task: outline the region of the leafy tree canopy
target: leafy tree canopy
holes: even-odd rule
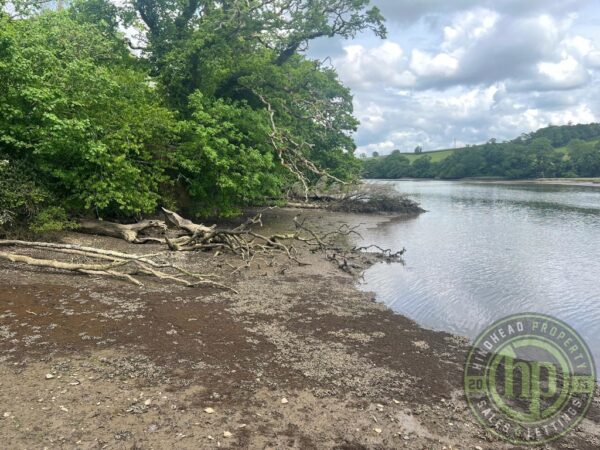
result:
[[[8,20],[5,16],[0,22],[1,47],[0,80],[3,88],[0,94],[0,150],[11,164],[26,163],[31,175],[66,207],[75,210],[96,210],[118,215],[127,215],[155,210],[159,200],[158,187],[164,180],[164,161],[175,127],[172,113],[162,106],[159,97],[143,71],[138,70],[132,57],[119,40],[106,38],[101,29],[92,25],[78,23],[67,12],[59,13],[46,12],[27,20]]]
[[[132,0],[123,3],[104,0],[74,0],[56,12],[57,3],[38,0],[3,1],[0,19],[0,110],[0,160],[5,161],[13,174],[25,167],[27,183],[34,183],[42,192],[36,198],[41,207],[61,208],[70,213],[129,217],[154,211],[159,204],[189,206],[200,213],[233,214],[242,206],[280,197],[292,184],[299,183],[305,190],[318,181],[350,181],[359,175],[361,164],[354,156],[355,146],[352,135],[358,124],[353,115],[351,92],[341,84],[335,71],[302,55],[311,40],[321,37],[350,37],[367,29],[384,38],[386,32],[380,11],[364,0]],[[4,205],[4,211],[27,215],[21,207],[31,199]]]

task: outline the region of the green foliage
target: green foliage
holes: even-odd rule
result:
[[[9,162],[11,177],[5,176],[0,192],[0,221],[27,220],[37,232],[70,227],[69,216],[95,214],[106,217],[134,217],[155,211],[160,204],[178,207],[185,198],[199,214],[233,215],[243,206],[276,200],[298,180],[308,184],[327,179],[353,180],[359,176],[361,164],[354,156],[355,146],[352,135],[358,124],[353,115],[351,92],[339,82],[336,72],[300,54],[311,39],[338,36],[349,38],[367,29],[382,37],[386,32],[379,9],[369,7],[370,0],[244,0],[188,1],[134,0],[119,3],[106,0],[73,0],[63,11],[51,11],[43,0],[17,0],[13,2],[16,16],[0,15],[0,152]],[[15,196],[10,190],[23,187],[27,193]]]
[[[321,37],[351,38],[366,29],[383,38],[386,32],[380,12],[366,0],[230,0],[200,1],[131,0],[123,3],[106,0],[73,0],[63,11],[51,12],[43,0],[14,0],[15,18],[0,12],[0,159],[0,203],[0,225],[28,222],[37,232],[71,227],[70,216],[92,214],[113,217],[132,217],[153,212],[160,204],[177,208],[184,197],[198,214],[232,215],[242,207],[279,199],[292,186],[358,178],[361,169],[352,135],[358,124],[353,114],[351,93],[339,80],[335,71],[305,57],[301,52],[311,40]],[[576,175],[599,176],[599,148],[588,141],[600,137],[600,124],[547,128],[504,144],[494,142],[464,150],[422,154],[419,146],[410,157],[398,152],[386,157],[364,160],[364,176],[385,178],[497,176],[512,178]],[[570,142],[569,150],[556,150]],[[130,40],[134,29],[140,38]]]
[[[529,134],[524,134],[514,142],[522,141],[520,142],[529,143],[536,139],[543,138],[548,139],[553,147],[560,147],[566,145],[571,141],[576,139],[579,140],[589,141],[600,137],[600,124],[596,123],[590,124],[582,124],[559,126],[555,126],[551,125]]]
[[[14,224],[29,221],[37,216],[45,203],[49,200],[50,195],[33,177],[26,165],[21,162],[9,160],[7,155],[0,154],[0,231]]]
[[[92,209],[102,214],[123,215],[153,211],[160,200],[159,185],[165,181],[164,162],[173,127],[172,114],[161,105],[144,72],[135,69],[130,56],[121,42],[107,39],[94,25],[77,23],[65,13],[47,13],[31,19],[1,23],[3,57],[0,61],[0,83],[6,87],[0,94],[0,145],[13,159],[23,161],[48,190],[69,209],[83,211]]]
[[[412,168],[411,176],[418,178],[430,178],[434,176],[434,169],[431,157],[428,155],[422,157],[415,160],[412,164],[411,170]]]
[[[368,9],[368,0],[309,1],[305,0],[245,1],[217,1],[212,8],[198,2],[166,4],[134,0],[132,5],[148,28],[146,53],[165,90],[169,103],[187,118],[194,113],[187,100],[192,93],[200,91],[208,98],[242,103],[254,110],[264,111],[271,108],[277,136],[275,142],[267,137],[276,160],[295,168],[312,183],[321,177],[310,165],[304,164],[303,158],[340,179],[357,178],[361,166],[354,156],[355,147],[351,134],[358,127],[352,108],[352,98],[348,89],[340,83],[335,72],[299,55],[296,51],[313,38],[337,35],[351,38],[358,30],[371,29],[381,36],[385,34],[381,16],[376,9]],[[252,143],[254,147],[263,146],[264,140]],[[202,14],[194,15],[200,9]]]
[[[574,173],[582,177],[600,177],[600,143],[590,143],[579,140],[574,140],[568,145],[570,152],[570,160],[571,160]]]
[[[43,233],[77,228],[75,222],[69,219],[67,212],[63,208],[55,206],[50,206],[40,211],[31,222],[29,229],[36,233]]]
[[[197,210],[200,214],[217,215],[229,215],[237,213],[240,206],[264,202],[268,197],[276,197],[280,191],[283,178],[268,145],[268,119],[264,111],[255,111],[242,102],[235,103],[222,100],[212,101],[197,92],[190,97],[190,107],[193,112],[190,120],[185,123],[183,134],[184,143],[180,146],[175,156],[180,182],[184,185],[197,206]]]
[[[283,66],[271,64],[272,52],[265,52],[260,59],[254,57],[248,61],[248,69],[253,68],[253,72],[245,70],[249,74],[239,78],[238,93],[246,93],[251,101],[264,108],[266,102],[273,110],[277,130],[282,142],[278,145],[284,155],[289,155],[293,162],[300,165],[293,157],[293,152],[297,152],[303,157],[324,169],[334,176],[346,180],[357,178],[360,168],[360,162],[354,157],[355,145],[350,133],[356,130],[358,123],[354,116],[351,92],[339,82],[337,75],[333,70],[323,68],[317,63],[297,57],[292,58]],[[321,176],[306,170],[306,175],[315,183]]]
[[[403,155],[399,152],[395,152],[385,159],[386,164],[383,168],[383,178],[402,178],[410,176],[411,172],[410,162],[407,157]]]
[[[487,144],[468,148],[425,153],[421,155],[402,154],[397,150],[387,157],[366,159],[363,163],[363,176],[367,178],[400,178],[405,177],[455,179],[471,177],[492,177],[512,179],[567,177],[600,177],[600,143],[593,141],[589,142],[578,139],[572,140],[567,147],[555,148],[550,137],[556,138],[559,129],[561,138],[554,141],[560,144],[564,135],[585,135],[587,139],[597,139],[600,135],[600,126],[596,124],[559,127],[550,127],[510,142],[501,143],[491,140]]]

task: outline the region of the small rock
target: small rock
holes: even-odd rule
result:
[[[377,404],[376,407],[379,411],[383,411],[384,407],[385,406],[381,404]]]
[[[474,446],[475,450],[482,450],[484,449],[480,446],[475,446],[475,448]]]
[[[382,433],[382,429],[380,428],[374,428],[375,433],[380,434]]]
[[[204,412],[208,414],[212,414],[216,411],[213,408],[209,407],[208,407],[204,409]]]
[[[289,402],[287,398],[282,398],[281,401],[282,404],[288,404]]]
[[[45,379],[53,379],[56,377],[53,374],[49,373],[48,372],[45,376]]]
[[[225,438],[231,438],[233,436],[231,432],[227,431],[224,431],[223,436]]]
[[[395,399],[393,399],[393,402],[396,404],[400,404],[400,401],[399,401]]]
[[[241,429],[246,427],[248,425],[244,424],[241,424],[237,427]]]
[[[9,418],[11,416],[10,412],[5,412],[3,415],[4,418]]]
[[[149,406],[152,402],[152,400],[150,399],[146,399],[144,403],[145,406]]]
[[[65,407],[61,405],[60,407],[59,405],[59,409],[64,412],[68,412],[68,409]]]

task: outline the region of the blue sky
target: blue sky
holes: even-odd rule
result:
[[[353,89],[356,115],[362,122],[356,137],[360,153],[389,153],[393,150],[411,151],[419,144],[428,150],[467,144],[481,143],[493,137],[502,141],[550,124],[586,123],[600,120],[600,0],[372,0],[387,18],[388,39],[380,40],[368,34],[360,35],[354,40],[322,39],[312,44],[308,54],[319,59],[329,58],[343,82]]]

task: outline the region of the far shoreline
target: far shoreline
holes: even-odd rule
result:
[[[542,185],[551,185],[574,186],[593,187],[600,188],[600,178],[547,178],[525,179],[512,179],[488,177],[468,177],[470,178],[450,179],[428,178],[408,178],[386,179],[377,178],[375,179],[363,179],[367,182],[378,181],[447,181],[492,184],[519,185],[521,184]]]

